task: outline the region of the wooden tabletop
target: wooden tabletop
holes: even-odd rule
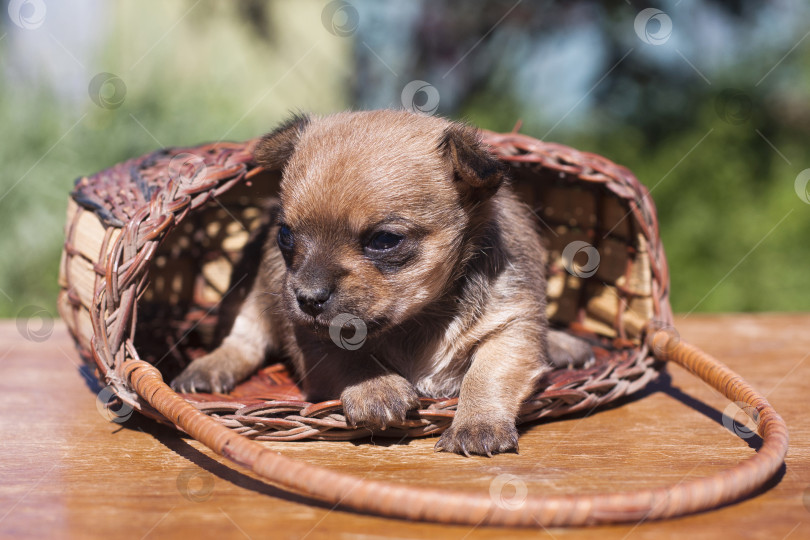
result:
[[[810,417],[807,413],[810,372],[810,313],[679,317],[676,322],[682,338],[718,357],[762,392],[785,419],[792,434],[786,465],[765,491],[750,499],[710,512],[669,521],[594,528],[533,530],[451,527],[383,519],[332,508],[278,490],[235,468],[196,442],[136,415],[122,424],[109,422],[97,405],[96,394],[83,378],[73,346],[62,323],[22,332],[12,320],[0,324],[0,537],[21,538],[385,538],[497,538],[512,537],[568,539],[595,536],[608,539],[683,538],[756,538],[780,540],[810,538]],[[267,443],[285,455],[369,478],[482,491],[511,500],[515,489],[550,493],[595,492],[667,485],[720,471],[753,454],[759,436],[739,437],[724,427],[723,412],[729,403],[712,389],[674,365],[646,390],[612,408],[573,418],[534,424],[525,429],[520,440],[521,453],[478,459],[433,452],[434,438],[395,444],[388,441]],[[517,481],[500,491],[493,479],[513,474]]]

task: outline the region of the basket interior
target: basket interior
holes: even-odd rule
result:
[[[248,182],[240,183],[187,216],[182,223],[162,241],[151,266],[149,284],[138,304],[138,320],[135,337],[142,358],[159,367],[166,380],[171,380],[192,360],[214,349],[227,334],[242,301],[250,289],[266,231],[264,205],[277,194],[280,177],[276,171],[266,171],[255,176]]]

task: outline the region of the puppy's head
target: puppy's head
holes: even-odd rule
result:
[[[505,178],[505,166],[485,150],[475,129],[439,118],[389,110],[337,114],[322,118],[296,116],[262,139],[253,152],[259,165],[282,170],[279,221],[273,239],[282,253],[287,269],[283,291],[286,310],[295,323],[325,327],[339,314],[348,313],[363,320],[371,333],[402,323],[445,293],[466,257],[472,225],[487,205],[481,204],[495,193]]]

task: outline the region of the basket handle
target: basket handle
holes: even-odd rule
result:
[[[647,342],[659,359],[679,364],[733,401],[747,403],[745,410],[757,423],[764,443],[756,454],[731,468],[708,477],[691,480],[667,487],[604,494],[530,496],[517,508],[500,507],[488,494],[427,488],[363,479],[285,457],[225,427],[199,411],[167,386],[158,370],[142,360],[130,360],[124,364],[125,374],[139,395],[172,422],[217,453],[250,470],[272,483],[294,492],[369,514],[449,524],[518,526],[579,526],[669,518],[713,508],[739,499],[753,492],[771,478],[782,465],[788,446],[788,432],[784,421],[765,399],[737,374],[709,355],[663,331],[647,335]]]

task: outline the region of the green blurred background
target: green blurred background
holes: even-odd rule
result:
[[[162,146],[193,145],[205,141],[246,139],[267,131],[291,110],[327,113],[350,108],[402,107],[402,89],[413,80],[427,81],[439,95],[437,114],[466,120],[488,129],[509,131],[520,118],[523,133],[602,154],[631,168],[650,189],[657,205],[672,278],[672,305],[677,312],[807,310],[810,215],[808,200],[810,120],[810,7],[805,1],[709,1],[642,3],[635,1],[374,2],[370,0],[242,2],[129,0],[120,2],[17,0],[5,3],[0,24],[0,118],[3,134],[0,152],[0,317],[14,317],[31,304],[55,313],[56,282],[66,199],[74,179]],[[417,106],[429,105],[430,94],[416,94]]]

